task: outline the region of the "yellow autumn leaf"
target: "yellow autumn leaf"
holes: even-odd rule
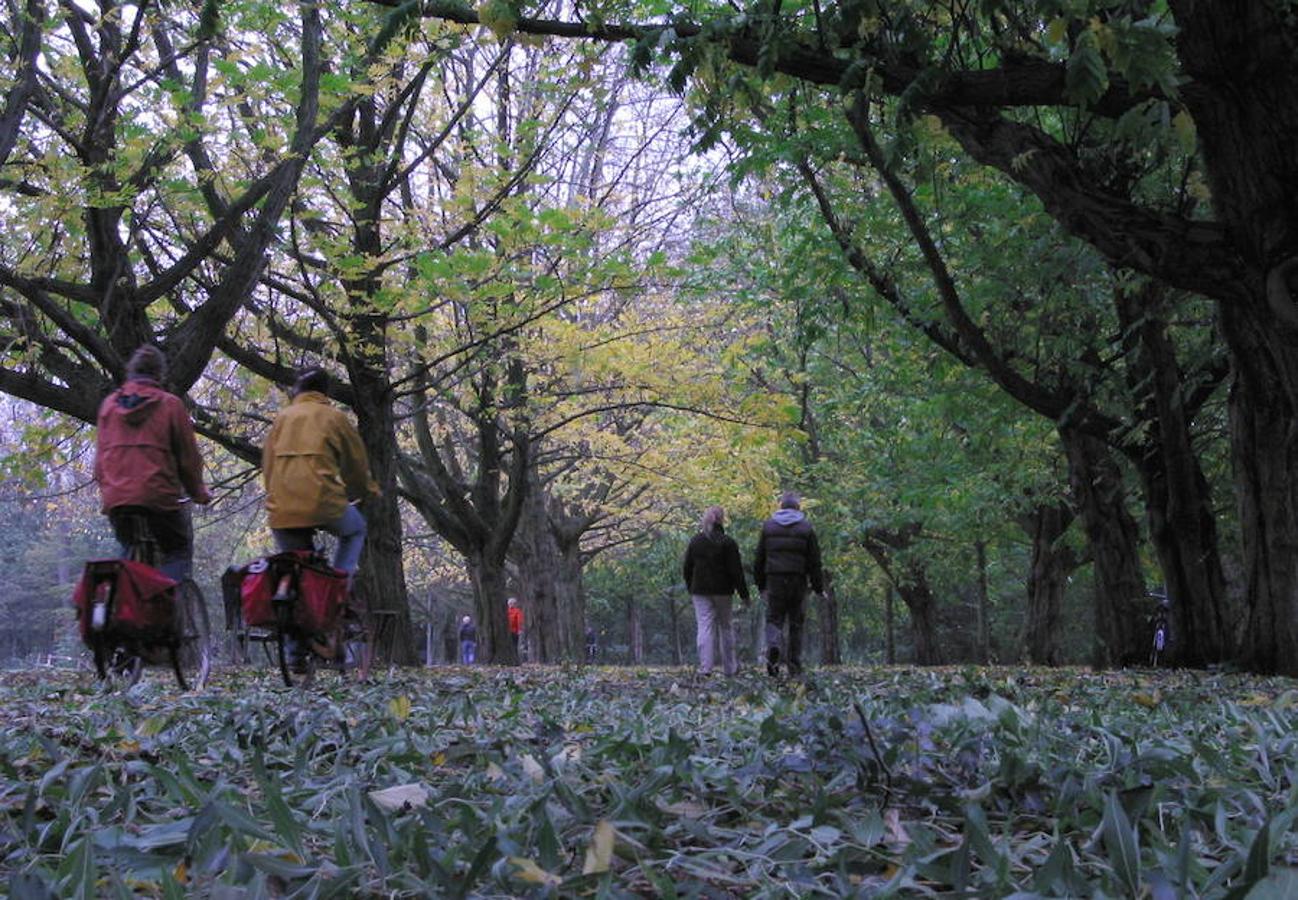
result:
[[[404,722],[409,716],[411,709],[411,700],[406,696],[402,695],[391,699],[388,704],[388,712],[399,722]]]
[[[541,868],[532,860],[519,857],[510,857],[510,863],[517,867],[514,876],[526,882],[554,887],[562,883],[562,878]]]
[[[608,871],[611,862],[616,832],[611,822],[606,819],[601,819],[596,825],[592,835],[591,842],[587,849],[583,869],[583,874],[601,873]]]

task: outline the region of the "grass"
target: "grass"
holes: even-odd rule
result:
[[[0,681],[0,863],[11,896],[760,896],[1023,896],[1278,897],[1298,895],[1295,776],[1298,682],[1215,674],[994,668],[859,668],[816,671],[807,681],[775,685],[759,674],[701,680],[685,669],[528,668],[396,671],[357,685],[326,674],[311,691],[278,688],[270,671],[221,671],[203,694],[177,694],[161,670],[126,694],[104,693],[86,673],[11,673]]]

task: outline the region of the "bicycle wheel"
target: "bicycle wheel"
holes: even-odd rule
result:
[[[176,617],[177,641],[172,652],[173,668],[181,690],[191,689],[200,690],[205,686],[210,671],[211,655],[210,622],[205,600],[199,588],[192,579],[186,579],[177,587],[176,600]]]

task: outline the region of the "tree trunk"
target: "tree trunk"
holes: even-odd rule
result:
[[[439,616],[438,638],[436,642],[440,650],[438,662],[453,664],[459,661],[458,621],[454,609],[449,604],[444,606]]]
[[[640,601],[634,592],[628,595],[627,606],[628,648],[631,662],[638,665],[643,662],[644,653]]]
[[[367,500],[361,508],[366,519],[365,557],[357,575],[357,589],[371,615],[379,643],[375,648],[378,658],[400,665],[415,664],[413,628],[404,573],[403,536],[397,479],[396,438],[391,406],[381,401],[376,404],[357,402],[358,425],[369,459],[371,471],[382,492],[379,497]],[[365,393],[356,385],[358,401]]]
[[[841,665],[841,659],[839,632],[840,628],[838,603],[832,575],[825,572],[825,589],[819,612],[821,639],[821,665]]]
[[[896,557],[899,551],[905,551],[921,536],[919,523],[912,523],[904,528],[893,530],[878,528],[868,528],[864,541],[865,548],[887,576],[907,607],[911,618],[915,665],[936,665],[941,663],[942,656],[936,634],[936,600],[928,583],[926,573],[921,562],[913,558],[905,558],[899,562]]]
[[[889,665],[896,665],[895,636],[894,605],[894,587],[889,583],[885,589],[885,662]]]
[[[678,666],[683,665],[684,654],[681,644],[679,616],[679,611],[676,599],[670,591],[666,596],[669,613],[669,625],[671,632],[671,639],[670,643],[673,665]]]
[[[1234,640],[1229,632],[1227,591],[1210,491],[1194,446],[1190,422],[1218,382],[1214,378],[1200,391],[1182,374],[1161,307],[1165,290],[1147,282],[1139,291],[1115,291],[1115,304],[1122,327],[1128,356],[1128,382],[1139,418],[1153,424],[1141,445],[1130,454],[1142,481],[1150,539],[1157,553],[1171,607],[1172,624],[1168,658],[1181,665],[1198,667],[1228,659]]]
[[[580,536],[584,528],[580,519],[565,516],[545,491],[532,461],[529,465],[529,486],[511,549],[524,593],[536,608],[530,631],[540,663],[579,662],[584,659],[585,616]]]
[[[1146,591],[1140,566],[1138,529],[1126,506],[1122,475],[1107,446],[1098,439],[1065,427],[1058,430],[1066,453],[1072,490],[1090,545],[1096,580],[1095,609],[1096,643],[1093,658],[1096,666],[1105,667],[1132,664],[1143,658],[1147,636],[1144,624]]]
[[[986,665],[990,659],[990,605],[987,569],[986,542],[978,539],[975,543],[975,551],[977,575],[977,611],[976,615],[977,629],[976,651],[979,663]]]
[[[470,556],[468,563],[473,589],[479,637],[478,662],[502,665],[517,665],[520,659],[514,647],[508,626],[507,599],[506,587],[507,579],[503,561],[485,553]]]
[[[1251,671],[1298,675],[1298,518],[1298,429],[1294,417],[1293,386],[1298,384],[1293,353],[1272,335],[1259,333],[1239,314],[1223,310],[1223,326],[1230,342],[1235,375],[1229,397],[1230,425],[1246,582],[1247,624],[1241,649],[1241,660]]]
[[[921,571],[911,583],[898,585],[897,589],[910,614],[914,649],[914,663],[918,665],[940,665],[943,659],[936,634],[936,602],[925,577]]]
[[[1029,661],[1037,665],[1054,666],[1059,664],[1058,633],[1064,593],[1069,575],[1079,563],[1071,548],[1059,544],[1074,519],[1074,513],[1062,504],[1036,507],[1020,521],[1031,538],[1031,559],[1027,582],[1027,612],[1024,633],[1024,643]]]
[[[554,588],[561,646],[567,648],[560,658],[572,662],[585,661],[585,645],[586,615],[583,576],[583,559],[579,544],[579,537],[567,542],[561,540],[557,542],[558,554]]]

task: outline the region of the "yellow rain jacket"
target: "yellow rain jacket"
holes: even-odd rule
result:
[[[263,449],[262,469],[269,523],[272,529],[314,527],[339,520],[349,501],[381,493],[370,474],[367,455],[358,431],[346,414],[330,405],[326,395],[308,390],[298,395],[278,415]]]

